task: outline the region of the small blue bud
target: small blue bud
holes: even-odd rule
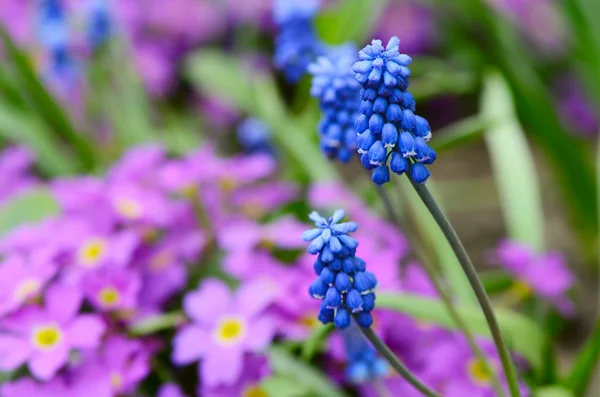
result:
[[[390,60],[389,59],[386,63],[386,68],[388,72],[395,76],[400,76],[401,69],[401,65],[398,64]]]
[[[368,153],[363,153],[360,158],[361,163],[365,169],[370,170],[374,169],[377,166],[370,164]]]
[[[331,237],[331,229],[327,228],[326,229],[322,229],[322,231],[321,236],[326,243],[329,242],[329,241]]]
[[[404,109],[403,112],[401,126],[402,130],[407,131],[412,131],[412,130],[415,126],[415,118],[414,114],[411,110],[407,109]]]
[[[378,282],[375,276],[372,272],[366,271],[362,273],[367,277],[367,278],[369,282],[369,287],[370,291],[372,291],[377,287],[378,283]]]
[[[390,167],[391,171],[399,175],[401,175],[409,170],[409,163],[407,159],[403,157],[400,153],[395,152],[391,154]]]
[[[316,238],[308,245],[307,250],[310,254],[317,254],[322,249],[325,244],[325,243],[324,239],[320,236]]]
[[[361,326],[365,328],[369,328],[372,325],[373,321],[371,314],[363,311],[363,312],[357,314],[356,319],[357,323]]]
[[[355,232],[358,228],[358,224],[355,222],[349,221],[351,222],[345,222],[340,224],[332,225],[332,229],[335,232],[339,234],[347,234],[353,232]]]
[[[373,365],[372,366],[372,371],[374,376],[376,377],[380,377],[384,376],[389,373],[390,367],[389,369],[389,365],[386,361],[382,359],[376,358]]]
[[[375,58],[373,62],[373,67],[378,69],[382,69],[384,65],[384,63],[382,59],[380,58]]]
[[[363,311],[364,300],[363,299],[360,293],[355,289],[351,289],[348,293],[347,295],[346,302],[348,307],[352,312],[353,313],[357,313]]]
[[[368,77],[369,86],[370,85],[374,87],[378,85],[381,79],[382,75],[382,70],[378,68],[373,68],[369,74]]]
[[[389,87],[383,84],[379,86],[377,92],[378,96],[389,97],[392,93],[392,88]]]
[[[361,96],[363,100],[375,101],[375,100],[377,97],[377,90],[376,90],[373,88],[369,88],[365,90],[364,91]]]
[[[364,115],[361,114],[355,121],[354,127],[356,132],[361,133],[365,132],[368,128],[368,118]]]
[[[387,100],[383,97],[378,97],[375,101],[372,107],[372,111],[378,113],[383,113],[386,111],[387,107]]]
[[[324,268],[325,268],[325,265],[318,259],[314,262],[313,267],[315,272],[317,276],[319,276]]]
[[[402,120],[402,111],[401,107],[397,104],[390,104],[387,109],[386,112],[386,117],[389,122],[398,122]]]
[[[366,263],[362,258],[356,257],[354,258],[355,266],[355,272],[364,272],[366,269]]]
[[[426,166],[422,163],[415,163],[411,165],[410,170],[410,175],[414,182],[424,184],[429,177],[430,173]]]
[[[355,63],[352,67],[352,70],[356,73],[364,74],[369,73],[373,67],[373,65],[372,61],[364,60],[366,61],[359,61]]]
[[[386,71],[383,76],[384,76],[384,85],[391,88],[395,87],[398,83],[398,81],[390,72]]]
[[[369,117],[372,115],[374,111],[373,106],[373,102],[369,101],[362,101],[359,110],[359,112],[367,117]]]
[[[437,155],[435,151],[430,147],[429,147],[428,159],[422,162],[424,164],[433,164],[437,158]]]
[[[429,160],[430,149],[429,147],[421,137],[417,136],[415,139],[415,150],[416,154],[415,157],[418,162],[424,162],[428,160]]]
[[[403,157],[407,158],[416,155],[415,148],[415,141],[413,136],[410,132],[402,131],[400,135],[399,149]]]
[[[398,138],[398,131],[395,126],[391,123],[386,123],[383,128],[382,131],[382,143],[383,141],[385,147],[388,148],[392,148],[396,145]]]
[[[408,109],[412,111],[413,113],[415,110],[416,106],[414,98],[410,92],[406,91],[405,91],[403,95],[402,106],[404,109]]]
[[[387,165],[383,165],[374,169],[372,173],[372,178],[373,182],[379,185],[382,185],[389,182],[390,178],[389,169]]]
[[[341,270],[342,268],[342,261],[338,258],[334,259],[329,265],[329,268],[333,271],[337,272]]]
[[[325,267],[321,272],[319,277],[323,283],[328,285],[333,283],[335,279],[336,275],[335,273],[331,271],[328,267]]]
[[[345,293],[349,291],[352,287],[352,281],[351,283],[349,276],[345,273],[342,272],[338,273],[335,279],[335,286],[340,293]]]
[[[399,104],[402,102],[403,98],[403,92],[399,89],[394,89],[391,95],[388,100],[390,104]]]
[[[362,298],[364,302],[363,306],[363,310],[367,312],[369,312],[373,310],[375,306],[375,294],[373,293],[368,293],[370,294],[363,295]]]
[[[415,135],[421,137],[427,142],[431,137],[431,130],[427,120],[420,116],[415,116],[415,127],[414,131]]]
[[[324,246],[318,258],[321,262],[326,263],[327,263],[331,262],[334,258],[334,256],[330,249],[328,245],[324,245]]]
[[[333,322],[334,318],[335,312],[333,309],[321,308],[320,313],[319,311],[318,319],[321,323],[326,324]]]
[[[370,372],[368,364],[362,361],[350,362],[346,370],[345,375],[349,382],[356,384],[360,384],[364,383],[370,379]]]
[[[334,255],[339,253],[342,249],[342,245],[338,238],[334,236],[333,235],[330,239],[329,243],[329,247],[331,251]]]
[[[369,293],[370,291],[370,287],[371,283],[369,278],[366,274],[366,272],[357,272],[354,277],[353,283],[355,288],[359,293],[364,294]]]
[[[335,315],[334,322],[335,327],[339,329],[344,329],[350,326],[351,320],[351,319],[350,315],[348,311],[344,309],[340,309],[338,310],[337,310]]]
[[[328,289],[329,288],[327,284],[323,283],[321,279],[317,278],[309,287],[309,292],[310,296],[316,299],[321,299],[325,297]]]
[[[302,239],[305,241],[311,241],[321,235],[323,230],[319,228],[315,228],[309,230],[302,233]]]
[[[353,258],[349,257],[347,257],[343,259],[342,264],[342,270],[343,272],[351,274],[352,273],[355,271],[355,266]]]
[[[368,75],[366,74],[356,73],[354,76],[357,81],[361,84],[362,84],[366,83],[368,79]]]
[[[358,153],[363,154],[367,153],[376,141],[376,138],[369,128],[362,133],[357,136],[356,142],[358,150]]]
[[[382,165],[386,160],[387,152],[382,142],[382,141],[377,140],[371,147],[368,152],[369,156],[369,160],[371,164],[378,166]]]
[[[391,59],[396,63],[402,66],[408,66],[412,61],[411,57],[405,54],[400,54]]]
[[[347,235],[339,235],[338,238],[344,246],[351,250],[355,250],[356,249],[358,245],[358,241],[355,239]]]
[[[345,148],[346,147],[343,147],[339,148],[337,156],[339,160],[343,163],[347,163],[352,157],[352,152]]]
[[[384,121],[383,117],[381,115],[377,114],[372,114],[369,120],[369,128],[372,133],[377,135],[381,133],[383,127]]]
[[[326,292],[325,296],[323,300],[324,303],[326,308],[328,308],[337,309],[341,304],[341,295],[338,290],[334,287],[329,287]]]
[[[401,65],[399,74],[402,79],[407,80],[409,79],[411,73],[410,69],[404,66],[402,66]]]

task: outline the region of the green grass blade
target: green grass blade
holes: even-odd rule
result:
[[[43,188],[34,188],[11,198],[0,207],[0,235],[3,235],[21,225],[25,224],[38,222],[48,217],[58,214],[60,210],[59,206],[51,192]]]

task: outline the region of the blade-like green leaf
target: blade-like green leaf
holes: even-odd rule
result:
[[[575,394],[569,390],[558,386],[549,386],[537,389],[533,394],[534,397],[570,397],[583,396],[583,394]]]
[[[60,210],[59,206],[54,197],[49,191],[43,188],[35,188],[26,191],[11,198],[0,207],[0,236],[23,224],[37,222],[54,215],[58,214]]]
[[[84,135],[74,129],[66,113],[41,82],[25,53],[18,49],[10,36],[2,26],[0,26],[0,37],[4,45],[5,52],[12,62],[22,90],[28,95],[36,111],[49,125],[54,133],[72,144],[73,148],[78,154],[78,158],[85,170],[88,171],[93,170],[96,164],[96,155],[90,142],[86,139]]]
[[[544,217],[539,183],[532,154],[514,111],[514,107],[510,90],[502,76],[495,72],[491,72],[486,75],[483,94],[481,100],[481,111],[483,116],[489,119],[502,120],[484,134],[497,185],[502,210],[509,237],[526,244],[540,251],[544,249]]]
[[[305,397],[311,393],[310,387],[308,385],[298,382],[298,380],[288,376],[271,376],[261,382],[261,389],[265,391],[268,396],[287,397]]]
[[[325,397],[347,397],[345,393],[338,388],[332,381],[323,374],[304,363],[283,349],[276,347],[271,347],[267,352],[271,366],[275,375],[288,377],[295,380],[298,384],[307,386],[314,394]]]
[[[568,377],[563,384],[575,393],[576,396],[584,395],[589,384],[592,379],[597,368],[598,361],[600,358],[600,321],[598,321],[592,334],[578,355],[576,360]]]
[[[482,136],[482,132],[486,129],[494,126],[497,122],[485,118],[481,115],[476,115],[460,120],[444,127],[444,128],[434,131],[434,138],[430,143],[433,149],[435,149],[438,154],[464,144],[474,141]]]
[[[542,353],[545,334],[536,324],[527,318],[517,313],[501,309],[494,309],[505,340],[511,349],[525,357],[534,369],[539,369],[542,365]],[[377,298],[377,307],[392,309],[406,314],[418,320],[433,323],[451,329],[455,327],[454,322],[440,301],[408,294],[378,293]],[[479,307],[472,305],[457,304],[457,310],[466,323],[475,334],[487,337],[491,337],[487,323]]]
[[[315,22],[318,36],[328,44],[341,44],[349,42],[362,43],[372,29],[373,24],[378,21],[389,0],[345,0],[338,3],[334,6],[320,13],[317,17]]]

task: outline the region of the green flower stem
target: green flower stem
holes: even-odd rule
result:
[[[405,380],[418,390],[428,397],[443,397],[439,394],[432,390],[418,379],[399,359],[375,333],[371,328],[365,328],[359,325],[358,327],[362,332],[365,337],[369,340],[372,345]]]
[[[509,387],[510,393],[512,397],[521,397],[519,388],[516,370],[508,349],[503,339],[499,326],[488,297],[473,265],[461,241],[447,218],[442,211],[426,186],[415,182],[409,178],[413,187],[423,202],[430,212],[447,239],[457,257],[479,303],[484,314],[500,357]]]
[[[495,391],[498,396],[506,396],[503,390],[497,373],[490,364],[488,359],[476,342],[473,334],[456,309],[451,297],[440,281],[438,273],[434,267],[427,261],[422,261],[423,267],[445,307],[458,328],[462,331],[466,338],[471,350],[482,364],[487,372],[492,375],[492,383]],[[392,205],[388,194],[382,186],[378,186],[377,189],[379,193],[390,218],[401,230],[405,229],[400,223],[400,219],[396,214],[395,210]],[[412,239],[407,233],[405,235],[411,247],[414,245]]]

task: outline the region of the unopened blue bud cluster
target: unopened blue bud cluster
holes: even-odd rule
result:
[[[415,100],[407,90],[409,82],[411,57],[398,51],[400,40],[396,37],[392,37],[385,48],[380,40],[374,40],[359,52],[360,60],[352,66],[356,79],[362,86],[361,95],[360,116],[356,119],[355,128],[358,134],[357,141],[358,152],[361,156],[361,162],[366,169],[372,170],[372,180],[380,185],[390,181],[390,170],[399,175],[408,172],[413,180],[418,183],[425,183],[430,175],[426,165],[435,162],[436,152],[426,144],[432,138],[429,123],[422,117],[415,115]]]
[[[247,118],[238,126],[237,135],[239,141],[245,153],[252,154],[262,153],[267,154],[274,155],[275,151],[272,140],[272,135],[270,127],[264,122],[255,118]]]
[[[41,43],[48,52],[50,61],[50,73],[61,76],[71,72],[73,61],[70,52],[68,24],[64,8],[59,0],[40,0],[38,8],[38,32]]]
[[[317,228],[309,230],[303,233],[302,238],[310,243],[307,249],[309,253],[318,256],[314,264],[314,269],[318,277],[309,288],[311,297],[322,300],[318,317],[323,324],[333,323],[338,329],[344,329],[350,326],[353,314],[358,324],[364,327],[370,327],[372,323],[372,317],[370,313],[375,306],[375,296],[374,291],[378,283],[373,273],[366,271],[366,262],[354,255],[359,242],[347,234],[357,230],[358,226],[355,222],[338,223],[345,215],[344,210],[336,210],[333,215],[327,219],[322,217],[316,212],[312,212],[309,217],[314,221]]]
[[[389,370],[389,366],[387,362],[378,356],[374,348],[369,344],[356,325],[352,324],[348,329],[343,330],[342,334],[347,358],[347,364],[345,372],[346,379],[350,382],[356,384],[360,384],[386,375]]]
[[[323,115],[319,128],[321,139],[321,149],[328,158],[337,159],[344,163],[349,161],[357,150],[356,141],[356,132],[354,128],[354,122],[360,115],[358,111],[360,104],[360,85],[355,79],[351,67],[357,60],[355,47],[351,45],[345,45],[340,47],[330,49],[327,54],[320,57],[313,63],[309,65],[308,71],[313,75],[311,91],[312,96],[318,98]]]
[[[275,44],[274,63],[278,69],[282,70],[287,81],[294,84],[301,79],[307,71],[308,65],[319,55],[325,52],[325,46],[318,37],[313,25],[313,19],[320,5],[318,0],[276,0],[274,7],[274,19],[279,29]]]

